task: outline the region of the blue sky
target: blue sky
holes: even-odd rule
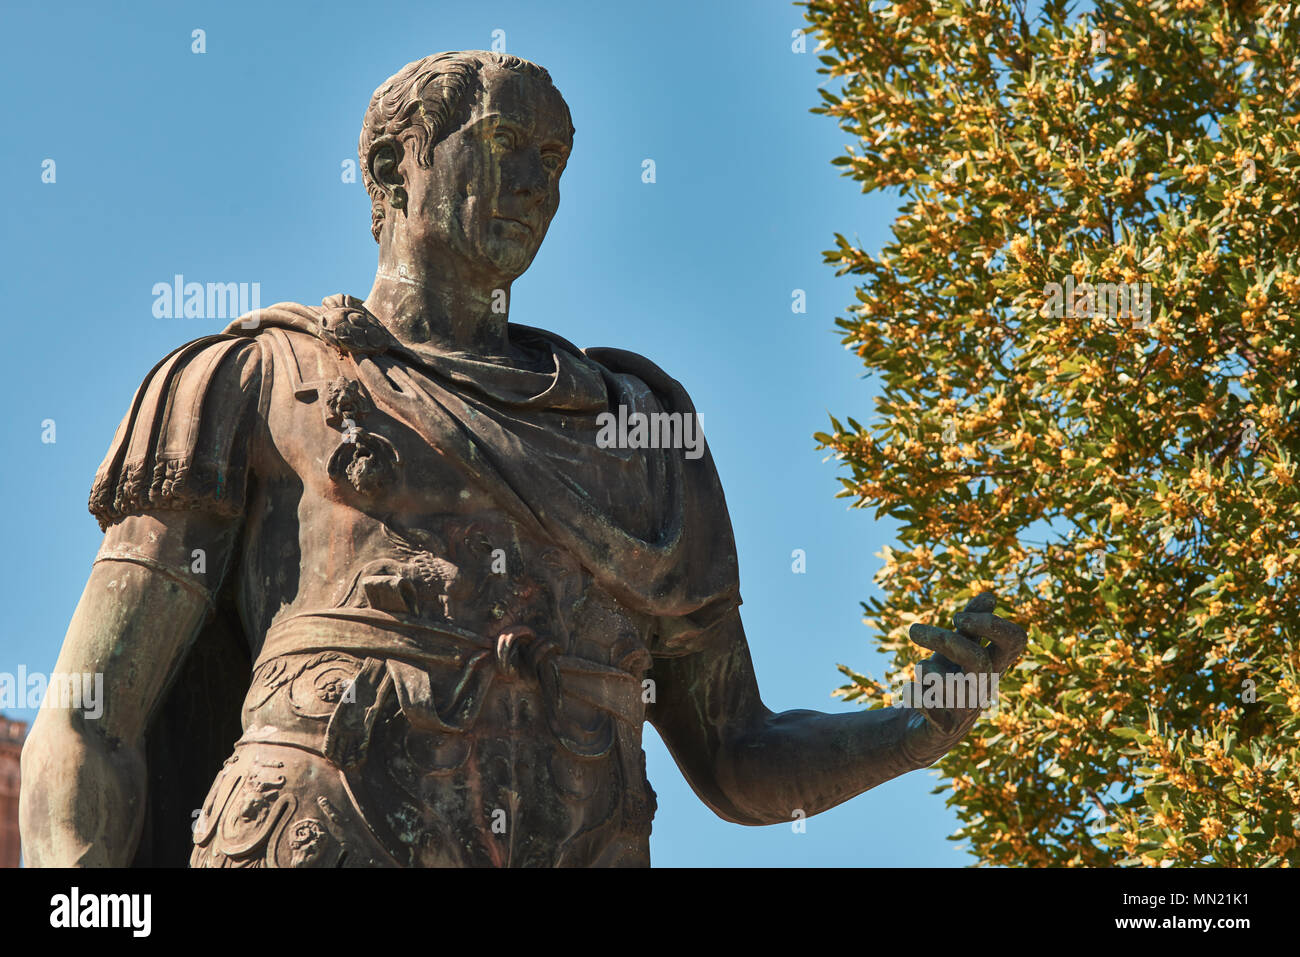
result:
[[[833,415],[870,419],[872,390],[857,360],[841,348],[831,322],[852,300],[852,283],[820,263],[837,230],[876,250],[886,239],[895,201],[864,196],[829,163],[848,141],[831,120],[807,112],[819,102],[816,53],[792,53],[790,32],[804,25],[800,9],[783,0],[664,2],[392,2],[373,9],[341,3],[21,3],[5,2],[0,165],[6,211],[0,257],[4,265],[6,373],[1,384],[10,453],[0,478],[8,546],[0,551],[0,600],[6,610],[0,671],[50,670],[101,537],[85,506],[91,480],[136,386],[156,361],[178,344],[218,330],[223,320],[154,318],[152,287],[182,273],[189,281],[260,282],[262,303],[368,293],[377,261],[363,185],[342,182],[342,163],[354,158],[362,114],[373,89],[407,62],[444,49],[486,49],[503,29],[507,51],[545,65],[570,106],[577,132],[557,217],[532,268],[513,288],[511,319],[554,331],[581,346],[616,346],[646,354],[686,386],[700,412],[724,486],[740,554],[743,615],[764,700],[771,709],[847,710],[829,694],[841,681],[836,662],[883,678],[883,663],[859,614],[892,527],[835,499],[837,470],[810,438]],[[807,821],[805,834],[783,825],[749,829],[717,820],[695,797],[647,725],[648,771],[660,800],[651,846],[655,865],[960,865],[972,861],[946,838],[957,825],[928,772],[913,773]],[[790,311],[794,289],[806,290],[807,314]],[[806,574],[791,572],[793,549],[807,552]],[[194,29],[205,30],[206,53],[191,53]],[[656,161],[656,183],[641,182],[645,158]],[[41,182],[45,159],[55,160],[55,183]],[[40,441],[46,419],[55,420],[55,443]]]

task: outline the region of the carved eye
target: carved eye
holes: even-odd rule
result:
[[[512,149],[514,145],[514,135],[508,128],[502,127],[498,127],[493,135],[494,142],[503,149]]]
[[[542,155],[542,164],[548,171],[554,173],[562,167],[564,162],[562,155],[557,153],[546,153]]]

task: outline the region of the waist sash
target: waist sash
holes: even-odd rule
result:
[[[640,679],[621,669],[562,652],[557,642],[539,637],[527,627],[511,627],[491,639],[450,625],[430,625],[363,608],[327,610],[296,615],[275,624],[268,630],[254,669],[285,655],[340,651],[365,661],[331,718],[326,732],[325,753],[341,767],[351,767],[363,759],[374,723],[389,693],[395,694],[401,711],[415,730],[436,733],[463,733],[472,729],[492,682],[520,680],[537,683],[551,730],[569,751],[584,756],[604,755],[617,736],[612,718],[638,726],[644,717]],[[438,701],[431,672],[456,675],[449,691]]]

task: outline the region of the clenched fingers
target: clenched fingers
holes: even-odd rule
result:
[[[954,615],[953,624],[960,632],[989,640],[995,651],[993,661],[999,671],[1016,659],[1025,648],[1027,641],[1027,634],[1024,628],[1013,622],[990,613],[972,612],[961,612]]]

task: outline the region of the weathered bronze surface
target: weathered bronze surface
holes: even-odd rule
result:
[[[380,254],[375,284],[365,301],[334,294],[317,307],[280,303],[173,351],[144,380],[95,479],[89,506],[106,533],[56,669],[105,674],[104,715],[94,722],[71,710],[43,710],[25,747],[21,825],[27,858],[35,865],[352,866],[646,865],[655,797],[645,777],[642,726],[652,721],[701,800],[728,821],[766,825],[820,812],[899,774],[930,764],[962,738],[979,713],[975,708],[890,709],[844,714],[769,711],[761,702],[740,619],[736,552],[722,491],[710,454],[680,433],[668,449],[600,441],[607,414],[675,414],[689,428],[695,410],[681,386],[644,357],[613,349],[581,350],[549,332],[507,323],[510,285],[531,264],[559,204],[559,183],[574,137],[567,106],[542,68],[514,57],[479,52],[442,54],[410,64],[376,91],[366,115],[359,150]],[[1022,649],[1025,635],[981,595],[950,630],[918,629],[932,671],[1002,672]]]

